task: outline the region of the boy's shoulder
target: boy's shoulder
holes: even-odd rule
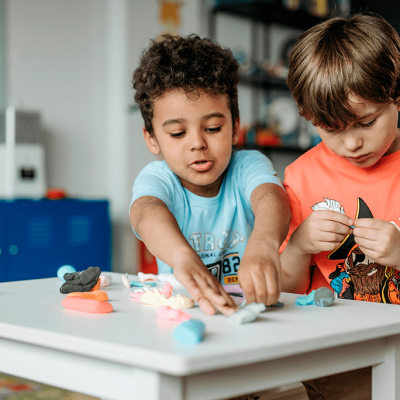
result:
[[[295,169],[308,168],[312,167],[318,163],[322,160],[327,160],[334,156],[329,150],[323,142],[321,142],[301,155],[289,165],[287,167],[288,170]]]
[[[238,165],[243,165],[254,162],[256,160],[268,160],[268,158],[258,150],[237,150],[232,153],[231,164],[230,162],[230,167]]]

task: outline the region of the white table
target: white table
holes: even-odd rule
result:
[[[313,306],[294,306],[296,295],[282,293],[281,299],[286,305],[282,308],[270,308],[254,323],[237,326],[230,323],[223,315],[207,316],[197,307],[187,311],[195,318],[202,320],[206,325],[205,341],[197,345],[187,345],[176,342],[172,335],[173,327],[158,326],[154,308],[132,300],[127,294],[133,290],[122,286],[121,274],[114,274],[113,284],[106,289],[115,311],[109,314],[97,315],[71,311],[62,307],[61,302],[65,295],[59,293],[59,278],[4,283],[0,283],[0,371],[10,374],[102,398],[117,400],[147,399],[152,400],[212,400],[275,387],[294,382],[373,365],[373,400],[400,400],[400,308],[396,306],[339,300],[330,309]]]

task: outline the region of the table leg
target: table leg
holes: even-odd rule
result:
[[[137,400],[141,399],[152,400],[184,400],[184,385],[183,378],[163,374],[154,371],[135,369],[133,376],[132,384],[130,389],[121,391],[116,389],[115,397],[111,396],[107,396],[107,398],[101,398],[101,400]]]
[[[400,335],[389,337],[386,340],[386,353],[385,362],[372,366],[372,400],[379,400],[383,399],[388,400],[400,400]]]

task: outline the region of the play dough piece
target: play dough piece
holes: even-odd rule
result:
[[[319,307],[327,307],[331,306],[334,302],[335,298],[334,299],[334,294],[330,289],[325,287],[320,287],[322,288],[317,289],[314,296],[314,300],[315,304]]]
[[[141,296],[140,300],[144,303],[150,305],[156,306],[160,305],[164,305],[166,300],[167,300],[166,296],[162,294],[160,289],[153,289],[147,291]]]
[[[101,286],[101,281],[99,277],[98,280],[95,286],[91,289],[90,290],[90,291],[94,291],[99,290]]]
[[[176,295],[171,297],[165,300],[163,304],[178,309],[188,309],[193,307],[195,303],[193,299],[183,294],[178,294]]]
[[[314,296],[316,291],[314,290],[307,295],[302,295],[297,297],[295,303],[297,305],[303,306],[308,305],[314,305]]]
[[[251,303],[240,309],[233,314],[228,317],[229,321],[236,324],[242,324],[252,322],[257,319],[258,315],[266,309],[265,304],[261,303]]]
[[[94,288],[98,282],[100,277],[101,271],[99,267],[89,267],[88,269],[83,271],[71,273],[66,273],[64,276],[65,281],[60,288],[60,292],[64,294],[75,292],[83,292],[88,291]]]
[[[192,320],[185,321],[180,324],[174,328],[173,332],[173,336],[176,341],[186,344],[196,344],[202,341],[204,337],[205,325],[202,321],[191,319]]]
[[[126,275],[122,275],[121,277],[123,285],[128,288],[132,287],[130,285],[130,284],[127,274]]]
[[[184,287],[176,278],[172,273],[165,273],[163,274],[159,274],[158,276],[158,280],[170,283],[173,287]]]
[[[295,302],[296,305],[302,305],[300,306],[309,305],[316,305],[319,307],[327,307],[331,306],[334,302],[334,295],[332,291],[328,288],[324,287],[321,287],[316,290],[311,291],[308,295],[298,296]]]
[[[167,283],[166,283],[163,288],[162,293],[162,294],[167,297],[165,298],[170,298],[173,292],[173,288],[171,284]]]
[[[63,282],[65,282],[64,275],[67,273],[72,273],[76,272],[76,270],[73,266],[69,265],[64,265],[58,269],[57,274],[58,278]]]
[[[66,296],[62,301],[62,305],[66,308],[71,310],[92,313],[108,313],[113,311],[113,306],[109,303],[100,301],[92,299],[88,299],[80,297],[72,296]]]
[[[106,292],[101,290],[94,290],[96,291],[82,292],[72,292],[67,294],[67,298],[69,295],[69,297],[73,296],[86,298],[88,299],[92,299],[100,301],[106,301],[108,300],[108,296]]]
[[[138,272],[139,281],[142,282],[148,281],[149,280],[156,281],[157,279],[157,275],[151,274],[146,274],[142,272]]]
[[[136,300],[140,301],[142,296],[143,296],[145,292],[137,292],[133,293],[129,293],[129,296],[133,298],[135,300]]]
[[[160,321],[164,321],[166,320],[169,321],[182,323],[181,322],[191,319],[191,315],[181,310],[172,308],[172,307],[162,305],[160,306],[156,306],[155,311],[156,309],[157,319]]]
[[[110,285],[113,279],[111,274],[102,273],[100,276],[100,283],[101,287],[106,287]]]
[[[185,309],[192,308],[195,303],[193,299],[183,294],[178,294],[174,296],[167,298],[162,289],[151,289],[143,293],[131,293],[128,295],[136,300],[140,299],[140,301],[146,304],[154,306],[166,305],[175,309]]]

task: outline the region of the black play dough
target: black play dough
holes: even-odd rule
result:
[[[96,284],[101,273],[101,269],[98,267],[89,267],[88,269],[83,271],[70,273],[65,273],[64,276],[65,281],[60,288],[60,292],[64,294],[75,292],[83,292],[91,290]]]

